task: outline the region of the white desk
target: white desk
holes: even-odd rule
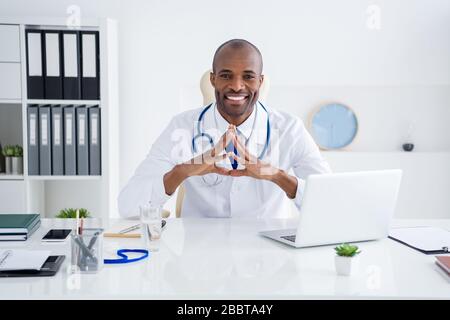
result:
[[[60,227],[69,221],[53,220],[43,220],[43,226],[26,242],[0,243],[0,248],[49,248],[53,254],[67,254],[67,259],[59,272],[55,277],[29,278],[0,278],[0,299],[182,299],[309,299],[414,298],[439,298],[450,299],[450,282],[434,263],[434,257],[425,255],[389,239],[361,243],[360,272],[358,276],[345,277],[336,275],[334,267],[334,246],[300,249],[295,249],[257,235],[258,230],[270,227],[290,227],[286,221],[237,220],[233,219],[170,219],[163,233],[161,249],[149,259],[127,265],[106,265],[99,274],[71,274],[66,271],[70,261],[69,247],[70,241],[64,244],[40,244],[40,238],[52,226]],[[136,248],[140,246],[140,239],[118,239],[104,238],[105,252],[111,252],[116,248]],[[450,229],[450,220],[396,220],[393,226],[431,225]]]

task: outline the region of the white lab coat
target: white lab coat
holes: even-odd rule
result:
[[[187,178],[184,182],[185,192],[181,213],[181,217],[247,217],[270,218],[286,216],[286,206],[281,205],[288,199],[284,191],[277,185],[269,181],[245,177],[218,176],[211,173],[205,177],[197,176]],[[297,194],[293,200],[296,207],[300,208],[306,177],[310,174],[331,172],[330,167],[321,155],[317,146],[299,118],[280,111],[274,110],[265,105],[267,112],[257,104],[249,118],[237,128],[244,142],[248,140],[248,149],[254,156],[259,156],[265,145],[267,136],[267,116],[269,116],[271,131],[267,152],[262,160],[270,163],[274,166],[294,175],[298,182]],[[150,151],[121,192],[118,199],[119,210],[121,217],[129,217],[138,215],[140,205],[151,201],[162,206],[171,197],[164,192],[163,176],[177,164],[191,159],[211,147],[206,138],[196,140],[197,153],[192,150],[192,139],[197,133],[197,125],[200,113],[205,107],[184,112],[174,117],[168,126],[153,144]],[[205,113],[200,125],[201,131],[210,134],[214,139],[214,143],[228,129],[228,122],[224,119],[214,105]],[[220,164],[231,168],[231,162],[227,159]],[[220,183],[213,185],[217,178],[221,178]]]

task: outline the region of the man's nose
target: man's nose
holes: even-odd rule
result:
[[[241,89],[245,88],[244,83],[240,77],[233,77],[230,85],[231,89],[232,89],[236,92],[240,91]]]

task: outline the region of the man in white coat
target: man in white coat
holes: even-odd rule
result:
[[[138,216],[140,205],[150,202],[155,205],[163,205],[183,182],[185,194],[181,213],[181,217],[255,217],[262,218],[283,216],[281,204],[286,197],[293,200],[296,207],[300,208],[306,177],[310,174],[329,173],[330,169],[328,164],[322,157],[317,146],[299,118],[270,108],[258,101],[259,90],[264,78],[261,52],[247,40],[234,39],[224,43],[216,50],[210,80],[215,92],[216,102],[207,106],[184,112],[174,117],[168,126],[153,144],[149,153],[119,195],[119,211],[122,217]]]

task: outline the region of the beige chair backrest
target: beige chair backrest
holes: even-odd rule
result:
[[[203,105],[205,106],[215,101],[215,97],[214,88],[210,81],[210,73],[213,71],[210,69],[205,72],[202,76],[200,80],[200,88],[203,98]],[[264,80],[261,86],[259,93],[259,99],[261,102],[265,102],[267,98],[270,86],[270,79],[264,74]],[[185,192],[185,189],[182,183],[178,189],[176,204],[176,216],[177,218],[181,216],[181,212],[182,204]]]

